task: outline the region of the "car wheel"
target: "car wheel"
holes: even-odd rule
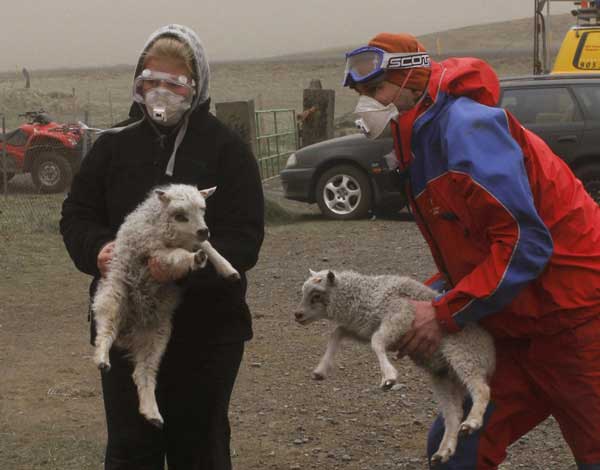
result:
[[[362,170],[350,165],[340,165],[325,171],[320,177],[316,186],[316,200],[322,213],[329,218],[341,220],[363,218],[368,214],[372,201],[372,191],[368,177]]]
[[[0,190],[4,190],[4,181],[5,179],[4,172],[0,171]],[[15,174],[10,172],[7,172],[6,175],[6,181],[7,183],[13,178]]]
[[[73,173],[71,166],[65,157],[57,153],[50,151],[43,151],[36,159],[32,171],[32,179],[38,191],[45,193],[54,193],[61,192],[68,188],[72,181]]]
[[[576,175],[582,182],[586,190],[597,203],[600,204],[600,164],[590,164],[585,166],[584,166],[576,171]]]

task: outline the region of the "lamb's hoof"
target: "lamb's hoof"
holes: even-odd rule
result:
[[[459,436],[464,437],[472,434],[481,428],[481,423],[476,422],[475,420],[470,420],[472,421],[466,421],[461,424],[459,431]]]
[[[390,379],[383,381],[383,382],[380,386],[380,388],[387,391],[387,390],[391,390],[393,386],[397,383],[395,379]]]
[[[443,450],[439,450],[432,456],[431,461],[431,466],[434,467],[447,462],[454,453],[450,448]]]
[[[155,418],[151,418],[153,419],[148,419],[148,420],[152,425],[161,430],[164,428],[164,423],[161,419]]]
[[[194,258],[194,262],[198,268],[203,268],[206,266],[208,258],[205,252],[201,250],[200,250],[195,253]]]
[[[231,282],[235,282],[240,280],[241,278],[240,274],[236,271],[227,276],[226,279]]]
[[[315,380],[320,381],[325,380],[325,375],[322,373],[313,371],[311,375],[313,380]]]
[[[111,367],[111,364],[107,362],[101,362],[97,364],[98,368],[102,373],[106,373],[110,371]]]

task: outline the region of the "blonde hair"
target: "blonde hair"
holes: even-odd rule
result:
[[[172,37],[160,37],[152,44],[144,54],[143,61],[144,65],[149,59],[165,59],[180,62],[185,66],[192,77],[196,78],[195,67],[194,68],[195,58],[194,53],[189,45],[180,41],[179,39]]]

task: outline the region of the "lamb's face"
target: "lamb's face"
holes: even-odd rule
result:
[[[167,225],[166,235],[168,239],[168,245],[183,248],[193,252],[200,248],[200,243],[207,240],[210,234],[204,218],[206,210],[206,199],[215,189],[199,191],[195,188],[190,186],[176,185],[164,191],[157,191],[158,196],[161,201]]]
[[[315,272],[311,271],[311,275],[304,283],[302,289],[302,299],[299,305],[298,310],[294,313],[296,321],[302,325],[306,325],[315,321],[326,318],[326,310],[329,303],[331,291],[335,286],[335,277],[332,271],[327,271]]]

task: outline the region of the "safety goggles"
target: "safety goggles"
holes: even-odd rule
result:
[[[137,102],[143,103],[146,90],[163,87],[176,93],[183,96],[193,96],[194,92],[194,80],[190,80],[186,75],[175,75],[164,72],[157,71],[149,69],[144,69],[140,75],[134,80],[133,91],[133,99]]]
[[[431,63],[429,55],[425,52],[394,53],[390,53],[376,47],[369,46],[365,46],[354,50],[346,54],[346,64],[344,76],[343,86],[348,86],[354,83],[364,83],[382,74],[387,70],[400,70],[426,67],[430,67]]]

